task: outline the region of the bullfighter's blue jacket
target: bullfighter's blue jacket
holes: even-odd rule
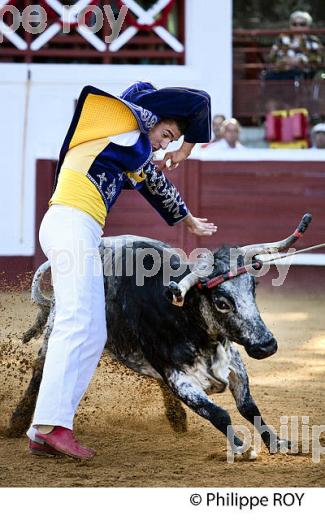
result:
[[[84,88],[80,95],[74,115],[60,153],[55,184],[60,184],[60,178],[72,172],[82,173],[97,189],[108,213],[123,189],[128,188],[136,188],[170,225],[182,220],[189,211],[176,188],[152,162],[152,149],[148,134],[150,130],[162,118],[184,117],[189,121],[185,138],[189,142],[207,142],[210,137],[210,98],[205,92],[178,88],[156,90],[151,84],[138,82],[127,89],[120,98],[90,86]],[[114,142],[113,137],[128,132],[138,132],[136,140],[131,146],[123,146]],[[57,193],[59,185],[51,200],[52,203],[63,203]]]

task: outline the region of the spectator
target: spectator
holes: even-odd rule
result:
[[[225,120],[226,119],[224,115],[220,114],[215,114],[212,120],[212,124],[213,136],[212,140],[208,143],[201,145],[201,148],[206,148],[212,144],[221,140],[222,139],[221,130],[222,125]]]
[[[313,127],[311,135],[312,135],[313,147],[313,148],[320,149],[325,149],[325,123],[319,123]]]
[[[271,80],[312,79],[323,60],[323,51],[321,42],[318,37],[310,34],[304,34],[305,30],[310,28],[313,22],[312,18],[308,12],[300,11],[294,11],[290,17],[290,29],[297,31],[292,35],[281,34],[274,43],[269,56],[270,62],[274,64],[273,69],[266,72],[264,79]]]
[[[226,119],[224,115],[218,114],[214,116],[212,122],[212,128],[214,136],[212,142],[216,142],[222,139],[221,129],[222,125],[225,120]]]
[[[240,133],[240,127],[239,123],[236,119],[232,118],[231,119],[227,119],[222,123],[221,128],[221,132],[222,138],[216,142],[211,145],[211,149],[225,150],[230,149],[241,149],[245,147],[239,141]]]

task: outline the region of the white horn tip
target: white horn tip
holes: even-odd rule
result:
[[[169,285],[169,291],[172,295],[172,304],[176,306],[182,307],[184,303],[184,296],[182,291],[178,284],[176,282],[172,281]]]

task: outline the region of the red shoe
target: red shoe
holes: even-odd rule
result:
[[[45,444],[29,440],[29,449],[31,454],[35,455],[52,457],[55,456],[61,456],[61,453],[60,453],[51,447]]]
[[[42,442],[49,447],[53,448],[56,451],[64,454],[74,458],[87,460],[93,458],[96,454],[95,450],[82,446],[75,438],[72,430],[59,426],[55,426],[51,432],[47,434],[43,434],[38,431],[35,435],[36,439]]]

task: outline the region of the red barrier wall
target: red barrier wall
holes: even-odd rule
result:
[[[325,241],[325,162],[281,162],[277,161],[261,162],[256,161],[240,162],[204,162],[191,159],[168,176],[179,189],[193,214],[197,216],[206,217],[218,225],[218,233],[212,237],[199,238],[188,233],[184,224],[180,223],[174,227],[169,227],[144,199],[136,191],[130,190],[124,191],[110,214],[104,231],[105,235],[134,234],[163,240],[183,249],[188,252],[197,247],[208,247],[212,249],[224,243],[233,244],[244,244],[256,242],[274,241],[285,237],[292,232],[304,213],[309,212],[313,214],[313,222],[309,230],[299,243],[299,247],[304,247]],[[25,265],[36,267],[45,259],[38,242],[38,230],[42,217],[46,210],[54,179],[55,161],[38,160],[36,180],[36,220],[35,237],[36,249],[34,258],[24,259],[20,266],[23,271]],[[312,268],[294,268],[299,270],[308,269],[308,274],[312,274]],[[318,277],[321,268],[315,268]],[[3,262],[0,257],[0,271]],[[17,268],[20,260],[17,258]]]
[[[109,215],[104,231],[105,235],[133,234],[147,236],[169,242],[188,251],[195,247],[208,247],[213,248],[224,243],[233,244],[240,244],[278,240],[290,234],[304,213],[309,212],[313,214],[313,223],[299,245],[303,247],[325,241],[325,162],[280,162],[276,161],[262,162],[204,162],[191,159],[168,176],[179,189],[184,199],[194,215],[208,218],[219,226],[218,233],[212,237],[201,238],[188,234],[182,222],[174,227],[169,227],[140,194],[132,190],[125,190]],[[37,196],[36,213],[36,242],[40,223],[52,191],[55,167],[55,161],[39,160],[37,164],[36,189]],[[37,264],[40,260],[38,248],[35,257]]]

